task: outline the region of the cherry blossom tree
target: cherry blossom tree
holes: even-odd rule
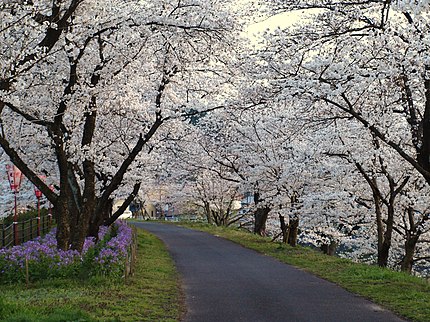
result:
[[[86,235],[95,235],[101,223],[110,223],[125,210],[139,190],[141,183],[133,173],[144,167],[145,157],[142,151],[148,152],[157,144],[155,135],[168,121],[188,112],[192,108],[202,110],[221,105],[223,94],[212,89],[224,82],[222,72],[225,65],[222,56],[226,48],[234,42],[227,34],[233,29],[234,17],[228,2],[178,1],[161,1],[154,3],[138,1],[91,1],[79,0],[57,1],[11,1],[0,4],[0,53],[0,98],[1,128],[0,145],[9,157],[52,203],[58,218],[57,240],[59,248],[66,249],[70,246],[80,251]],[[124,183],[133,182],[125,202],[111,218],[107,218],[109,200]],[[59,193],[53,192],[37,175],[47,171],[60,188]],[[206,96],[204,103],[200,102],[202,96]]]
[[[327,124],[336,119],[347,121],[353,129],[358,124],[367,131],[368,149],[374,151],[372,157],[365,153],[358,154],[360,142],[357,136],[360,131],[355,130],[356,138],[347,142],[345,160],[353,164],[371,188],[378,227],[378,240],[381,265],[386,265],[393,231],[406,237],[401,269],[410,270],[410,258],[416,246],[414,233],[401,231],[417,225],[421,237],[427,230],[428,214],[413,198],[407,200],[403,197],[411,191],[425,196],[428,188],[408,182],[429,182],[429,139],[427,131],[429,108],[429,91],[427,47],[428,9],[425,1],[412,2],[408,1],[358,1],[350,2],[328,1],[274,1],[269,6],[273,13],[302,11],[306,17],[300,25],[278,30],[267,35],[265,45],[260,56],[271,86],[271,91],[281,102],[289,98],[313,113],[309,120]],[[387,207],[387,218],[383,219],[379,214],[381,206]],[[350,131],[345,126],[338,136],[342,137]]]

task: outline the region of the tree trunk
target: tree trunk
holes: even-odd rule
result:
[[[384,239],[378,250],[378,266],[383,267],[387,267],[388,261],[389,252],[391,245],[388,241]]]
[[[98,238],[99,227],[112,216],[113,204],[113,200],[114,199],[110,198],[104,207],[100,213],[94,213],[90,223],[90,226],[88,236],[93,237],[94,237],[97,242]]]
[[[73,201],[72,202],[70,198],[67,204],[69,213],[70,233],[69,240],[69,244],[70,246],[73,242],[74,237],[76,234],[78,229],[79,229],[78,225],[80,218],[80,210],[76,208],[76,206]]]
[[[373,195],[375,206],[375,210],[377,229],[377,242],[378,240],[377,249],[377,260],[378,266],[382,267],[386,267],[388,263],[388,258],[390,245],[385,245],[385,225],[383,221],[382,215],[381,200],[379,195],[374,191]]]
[[[211,216],[212,219],[216,226],[219,226],[219,221],[217,213],[215,210],[210,210]]]
[[[268,215],[271,209],[267,207],[263,207],[265,208],[257,208],[257,209],[254,214],[254,233],[259,235],[261,236],[265,236],[266,232],[265,233],[266,227],[266,223]]]
[[[416,247],[418,240],[418,236],[413,236],[406,239],[405,244],[405,254],[402,260],[401,265],[401,271],[406,272],[410,274],[412,270],[413,264],[413,260],[415,253]]]
[[[54,211],[56,215],[57,221],[56,240],[57,238],[57,247],[62,250],[68,250],[70,243],[70,227],[69,210],[67,205],[67,201],[61,198],[60,197],[58,203],[54,205]]]
[[[427,172],[425,175],[421,172],[429,185],[430,183],[430,174],[429,176],[430,170],[430,80],[426,79],[424,83],[425,87],[425,109],[423,117],[420,125],[422,132],[421,142],[420,147],[417,152],[417,160],[420,165]],[[429,73],[430,69],[430,65],[425,65],[425,72]]]
[[[213,223],[213,218],[211,212],[210,206],[209,203],[205,202],[204,203],[204,210],[206,218],[208,222],[208,223],[212,225]]]
[[[288,227],[285,223],[285,219],[284,216],[280,215],[279,214],[280,222],[282,237],[282,243],[287,243],[288,239]]]
[[[392,202],[390,200],[390,203],[388,207],[387,216],[385,231],[383,235],[383,239],[382,243],[378,249],[378,266],[383,267],[387,267],[388,263],[389,252],[391,247],[392,234],[393,230],[394,222],[394,206]]]
[[[336,254],[336,250],[338,245],[335,241],[331,241],[330,245],[329,246],[329,250],[328,255],[330,256],[334,256]]]
[[[57,154],[57,160],[60,177],[60,192],[56,202],[54,204],[54,208],[56,208],[57,218],[58,218],[57,225],[56,240],[57,238],[57,247],[62,250],[69,250],[72,233],[70,229],[75,228],[75,225],[72,217],[73,213],[70,212],[69,202],[71,202],[70,197],[71,190],[68,184],[68,164],[66,154],[64,151],[62,132],[55,126],[50,134],[56,144],[55,147]]]
[[[337,247],[337,243],[335,241],[331,241],[330,244],[325,244],[321,245],[320,249],[322,250],[324,254],[331,256],[334,256],[336,252]]]
[[[91,216],[94,210],[95,209],[90,207],[95,205],[94,204],[96,203],[91,203],[91,205],[86,206],[85,205],[83,210],[80,214],[80,219],[74,234],[72,237],[71,249],[72,249],[76,250],[80,252],[82,251],[85,240],[89,233],[90,223]]]
[[[297,245],[298,230],[299,222],[299,218],[296,216],[290,216],[289,220],[288,231],[288,244],[294,247]]]

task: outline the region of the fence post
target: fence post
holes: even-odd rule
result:
[[[26,286],[28,289],[29,285],[29,270],[28,259],[26,255],[25,259],[25,263],[26,279]]]
[[[12,245],[15,246],[25,242],[29,240],[33,240],[36,236],[41,236],[49,231],[51,227],[52,222],[50,216],[43,216],[39,218],[32,218],[28,220],[24,221],[15,221],[9,226],[5,227],[5,224],[0,224],[0,247],[4,247]],[[40,220],[40,222],[36,222]]]
[[[137,258],[137,231],[136,227],[133,226],[132,229],[132,238],[130,259],[131,263],[130,274],[133,275],[134,275],[136,262]]]

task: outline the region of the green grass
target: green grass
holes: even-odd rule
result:
[[[24,285],[2,285],[0,296],[0,321],[18,321],[50,321],[54,322],[69,321],[178,321],[183,307],[181,297],[178,276],[172,260],[162,242],[154,236],[142,230],[138,230],[138,257],[135,274],[126,281],[116,282],[103,278],[81,281],[69,279],[59,279],[35,283],[28,288]]]
[[[277,259],[282,262],[290,264],[335,283],[352,292],[363,296],[385,307],[398,314],[414,321],[430,321],[430,283],[424,279],[408,275],[404,273],[367,265],[355,263],[349,260],[323,254],[312,249],[298,246],[294,248],[281,243],[272,242],[267,238],[263,238],[245,231],[230,228],[216,227],[205,224],[195,223],[180,224],[180,225],[207,232],[228,239],[241,245]]]

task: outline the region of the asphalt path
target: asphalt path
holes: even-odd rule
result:
[[[348,322],[352,321],[363,322],[388,322],[405,321],[392,313],[363,298],[348,292],[338,286],[300,270],[221,238],[205,233],[166,224],[152,223],[134,223],[139,227],[143,228],[159,237],[166,245],[174,260],[181,276],[187,311],[184,322],[232,322],[236,321],[259,322],[325,322]]]

